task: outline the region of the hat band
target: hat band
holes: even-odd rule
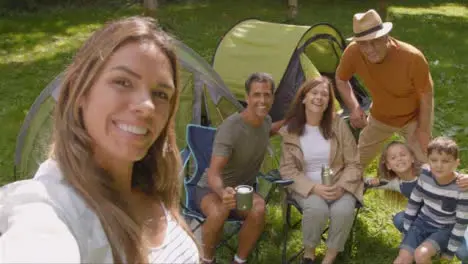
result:
[[[369,34],[379,30],[383,29],[383,25],[381,24],[380,24],[376,26],[364,31],[354,34],[355,37],[361,37]]]

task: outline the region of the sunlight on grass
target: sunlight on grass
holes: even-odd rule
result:
[[[37,44],[30,48],[19,47],[15,52],[8,54],[4,53],[0,55],[0,63],[12,63],[33,62],[39,60],[54,58],[58,53],[69,52],[78,48],[89,36],[94,30],[100,27],[100,24],[87,24],[68,28],[66,29],[66,35],[56,35],[50,36],[47,40]],[[15,41],[25,38],[34,38],[28,33],[23,34],[16,34],[12,37]],[[45,32],[36,32],[32,33],[38,38],[43,38],[43,36],[48,34]]]
[[[396,15],[400,14],[411,15],[441,15],[454,17],[463,18],[468,20],[468,7],[463,5],[457,4],[452,4],[448,3],[450,4],[445,4],[436,6],[424,7],[407,7],[393,6],[388,10]]]

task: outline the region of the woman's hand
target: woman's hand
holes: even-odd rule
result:
[[[335,200],[337,196],[338,193],[337,188],[336,186],[329,186],[321,184],[316,184],[316,185],[313,190],[313,193],[319,196],[325,200]]]
[[[334,199],[331,200],[337,200],[341,198],[344,194],[345,193],[345,189],[339,186],[336,186],[335,196]]]

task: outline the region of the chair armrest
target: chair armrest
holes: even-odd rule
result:
[[[259,174],[258,178],[259,177],[262,178],[269,182],[273,184],[276,184],[280,186],[286,186],[290,185],[295,181],[288,179],[283,179],[281,178],[278,170],[276,169],[270,171],[266,174]]]

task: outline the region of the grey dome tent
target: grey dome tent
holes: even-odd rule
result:
[[[235,112],[244,109],[232,94],[219,76],[203,58],[190,48],[181,42],[176,41],[176,51],[181,67],[181,92],[179,108],[177,113],[176,124],[177,143],[179,147],[185,147],[185,133],[186,125],[190,123],[215,126],[219,125],[226,117]],[[39,95],[31,107],[24,121],[17,138],[14,165],[14,174],[15,180],[28,178],[32,177],[41,162],[47,158],[49,146],[51,142],[53,110],[60,91],[61,75],[60,73]]]

